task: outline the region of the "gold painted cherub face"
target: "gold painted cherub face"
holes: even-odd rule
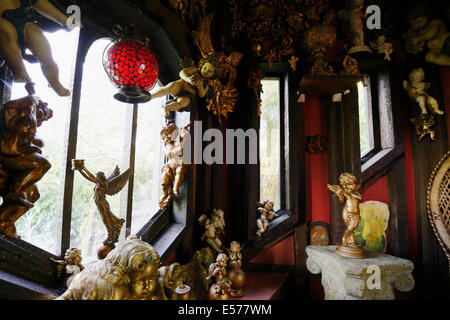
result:
[[[215,68],[213,64],[208,62],[205,62],[201,68],[200,70],[201,74],[204,78],[209,79],[213,77],[215,73]]]
[[[145,263],[145,267],[141,270],[131,273],[130,277],[131,283],[131,291],[132,299],[145,299],[151,297],[155,290],[157,286],[158,280],[158,271],[154,264]]]
[[[344,173],[340,175],[339,180],[342,187],[343,188],[348,191],[352,191],[357,189],[357,180],[355,176],[349,173]]]
[[[264,204],[264,208],[269,211],[273,211],[274,207],[274,202],[270,201],[265,201]]]
[[[235,241],[231,242],[230,246],[230,250],[234,253],[239,252],[241,251],[241,247],[239,242]]]

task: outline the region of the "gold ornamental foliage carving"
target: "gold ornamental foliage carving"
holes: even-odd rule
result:
[[[206,97],[206,105],[209,111],[218,117],[219,123],[228,116],[229,113],[233,112],[239,93],[237,89],[234,85],[237,73],[237,68],[244,54],[237,52],[232,52],[229,56],[223,52],[219,52],[214,49],[211,38],[211,24],[213,17],[212,13],[201,19],[199,30],[193,32],[194,41],[201,54],[202,58],[199,64],[200,70],[210,60],[214,60],[218,61],[216,73],[216,76],[208,79],[208,83],[210,90]]]

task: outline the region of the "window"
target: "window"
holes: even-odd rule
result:
[[[48,87],[47,82],[43,75],[39,64],[31,64],[25,61],[26,68],[36,85],[35,89],[38,96],[48,103],[53,112],[53,118],[49,121],[44,123],[38,130],[38,136],[44,140],[45,145],[42,150],[43,154],[51,163],[52,167],[37,185],[41,196],[36,205],[17,221],[16,226],[18,234],[21,235],[22,239],[53,254],[59,254],[60,250],[58,241],[59,237],[58,233],[61,220],[60,210],[58,206],[58,197],[61,193],[61,173],[63,166],[63,153],[64,137],[68,121],[68,110],[70,106],[70,97],[64,98],[59,97],[53,90]],[[72,90],[73,86],[73,76],[75,67],[79,28],[69,32],[61,30],[53,33],[44,33],[51,44],[54,58],[60,67],[60,79],[62,84]],[[22,83],[13,83],[11,90],[11,99],[17,99],[28,95]]]
[[[358,92],[359,114],[360,142],[361,165],[362,179],[369,179],[369,175],[373,175],[384,170],[392,163],[392,159],[396,157],[401,150],[395,145],[393,127],[393,115],[391,99],[391,92],[389,74],[387,70],[379,72],[365,75],[365,87],[361,81],[357,86]],[[376,170],[367,170],[377,163]]]
[[[281,146],[283,145],[281,139],[281,122],[280,118],[281,113],[280,100],[280,78],[264,78],[261,82],[263,89],[261,96],[262,103],[261,107],[262,111],[260,118],[259,143],[260,179],[260,201],[270,200],[274,202],[275,211],[281,209],[281,157],[282,153]]]
[[[117,216],[126,220],[122,228],[121,238],[137,233],[159,212],[160,180],[160,172],[164,159],[160,136],[160,132],[165,120],[161,106],[165,98],[152,99],[149,103],[135,105],[118,102],[112,97],[118,90],[111,82],[103,69],[102,60],[104,50],[111,40],[103,38],[95,41],[90,45],[81,69],[83,73],[79,105],[73,105],[72,97],[62,98],[58,96],[49,88],[40,68],[39,64],[26,64],[27,68],[36,83],[36,93],[52,108],[54,115],[50,121],[44,123],[38,130],[38,135],[46,142],[42,152],[52,164],[52,168],[37,185],[42,195],[33,209],[17,221],[17,229],[23,240],[37,247],[57,256],[63,255],[67,248],[74,247],[81,248],[84,264],[97,259],[97,249],[106,238],[107,233],[93,198],[94,194],[94,184],[86,180],[77,171],[71,176],[65,172],[66,166],[72,158],[84,159],[86,168],[94,174],[102,170],[108,176],[118,164],[122,173],[129,168],[133,169],[133,174],[129,182],[119,194],[107,197],[111,210]],[[73,92],[77,53],[80,31],[76,29],[70,33],[63,30],[46,34],[52,48],[55,59],[60,67],[60,81]],[[14,83],[11,90],[11,98],[19,98],[27,95],[23,84]],[[76,143],[67,143],[67,138],[76,135]],[[76,156],[65,158],[65,149]],[[69,185],[73,192],[65,192]],[[65,209],[66,203],[71,203],[70,207]],[[72,199],[68,202],[69,193]]]
[[[118,195],[107,197],[112,212],[117,216],[126,220],[122,229],[122,237],[132,233],[136,233],[158,210],[159,176],[158,172],[161,164],[159,131],[161,127],[163,116],[160,106],[162,98],[152,100],[148,103],[135,106],[117,101],[113,96],[118,91],[107,76],[102,65],[102,55],[104,50],[111,41],[108,39],[99,39],[93,43],[88,52],[84,66],[78,126],[77,159],[84,159],[86,168],[94,174],[100,170],[108,176],[118,164],[122,172],[135,166],[133,183],[122,190]],[[72,204],[72,215],[70,241],[70,246],[79,248],[82,252],[84,261],[96,260],[96,252],[98,247],[107,236],[106,231],[93,198],[93,184],[76,172],[74,179],[74,188]],[[127,215],[128,201],[132,202],[132,215]],[[136,142],[132,141],[131,134],[132,130],[136,130]],[[137,119],[132,115],[137,111]],[[132,193],[132,197],[128,198],[128,192]]]

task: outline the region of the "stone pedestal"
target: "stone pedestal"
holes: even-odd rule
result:
[[[306,251],[308,256],[306,264],[309,271],[314,274],[322,274],[322,278],[321,282],[324,288],[326,300],[392,300],[395,298],[394,293],[394,289],[404,292],[412,290],[414,286],[414,280],[411,273],[414,268],[413,263],[408,260],[369,250],[365,248],[368,257],[364,259],[355,259],[343,257],[335,253],[336,246],[307,246]]]

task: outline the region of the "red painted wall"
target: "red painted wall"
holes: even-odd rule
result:
[[[306,169],[305,175],[306,181],[306,212],[307,222],[317,220],[330,222],[329,205],[329,195],[326,185],[328,181],[328,154],[315,154],[305,153]],[[407,104],[405,100],[403,104],[404,110],[403,129],[407,204],[408,216],[408,226],[410,258],[413,262],[417,262],[417,234],[413,162],[410,130],[407,115]],[[326,135],[326,104],[318,97],[311,96],[306,98],[305,105],[305,136]],[[251,262],[264,263],[285,264],[294,263],[293,237],[291,236],[263,252]],[[382,177],[362,191],[363,201],[374,200],[388,203],[389,197],[386,177]],[[450,141],[450,67],[442,67],[441,73],[448,134]],[[323,290],[320,284],[320,277],[312,276],[310,284],[310,299],[323,299]]]

